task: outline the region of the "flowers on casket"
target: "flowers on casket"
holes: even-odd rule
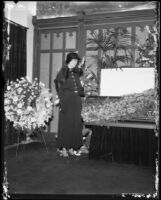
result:
[[[151,116],[151,118],[154,118],[155,102],[155,91],[154,89],[150,89],[141,93],[137,93],[129,95],[125,95],[118,99],[111,99],[107,97],[106,99],[101,102],[97,101],[94,103],[83,102],[82,116],[84,121],[90,123],[99,123],[103,125],[107,123],[108,122],[115,122],[121,119],[125,119],[136,118],[141,116],[145,116],[148,112]]]
[[[16,129],[29,130],[33,130],[37,128],[45,127],[47,122],[51,119],[53,115],[53,111],[52,94],[49,90],[50,89],[45,88],[45,84],[41,82],[38,82],[37,78],[35,78],[33,82],[31,81],[26,77],[22,77],[22,78],[16,80],[15,82],[11,81],[11,82],[7,84],[7,88],[4,94],[4,107],[6,119],[13,123],[13,125]]]

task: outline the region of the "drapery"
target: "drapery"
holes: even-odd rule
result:
[[[9,28],[10,26],[9,37],[9,42],[11,46],[10,50],[9,51],[9,60],[6,61],[6,63],[4,71],[6,81],[14,81],[18,78],[23,77],[21,76],[26,76],[26,47],[27,49],[26,40],[27,28],[20,26],[22,25],[18,25],[8,22],[7,21]]]
[[[5,88],[6,90],[7,82],[14,81],[18,78],[26,76],[26,52],[27,46],[26,42],[27,32],[27,28],[13,22],[6,19],[4,19],[6,28],[4,29],[5,31],[4,35],[7,35],[8,32],[9,39],[8,42],[11,46],[9,50],[9,58],[7,55],[3,62],[3,72],[5,80]],[[10,122],[3,120],[5,121],[4,128],[4,145],[16,143],[17,139],[17,131],[15,130]],[[4,37],[3,40],[5,39]]]
[[[90,147],[89,152],[89,159],[94,159],[98,160],[100,159],[104,159],[108,161],[112,161],[120,163],[125,163],[142,165],[154,167],[152,168],[155,169],[155,159],[157,155],[156,153],[158,148],[157,143],[158,145],[158,140],[153,129],[125,127],[112,127],[93,125],[87,125],[88,128],[91,128],[92,132]]]

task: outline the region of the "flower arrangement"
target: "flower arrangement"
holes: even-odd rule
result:
[[[38,81],[36,77],[33,82],[31,81],[26,77],[22,77],[22,78],[16,80],[15,82],[11,81],[11,82],[7,84],[7,88],[4,95],[4,107],[6,119],[13,123],[13,125],[16,129],[27,130],[33,130],[37,128],[41,128],[46,126],[46,122],[48,122],[52,116],[53,112],[52,105],[53,105],[52,100],[52,95],[42,82],[37,83],[39,82]]]
[[[85,66],[83,71],[84,71],[82,78],[81,76],[81,80],[82,86],[84,87],[85,95],[87,96],[91,96],[89,95],[93,96],[98,95],[98,79],[96,75],[90,67],[91,66]]]
[[[108,122],[117,122],[118,120],[127,119],[125,120],[134,119],[146,118],[149,119],[154,119],[155,96],[155,92],[154,89],[150,89],[141,93],[137,93],[129,95],[125,95],[121,97],[118,99],[111,99],[107,97],[106,99],[101,102],[100,100],[93,103],[84,102],[83,104],[82,115],[84,121],[90,123],[98,123],[103,125],[107,123]]]

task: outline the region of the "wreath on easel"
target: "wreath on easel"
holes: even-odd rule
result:
[[[19,130],[25,131],[28,133],[30,133],[37,129],[44,128],[53,116],[53,109],[52,94],[45,86],[42,82],[38,82],[37,78],[35,78],[33,82],[28,79],[30,78],[26,77],[21,77],[23,78],[18,79],[14,82],[7,83],[7,88],[4,94],[4,105],[5,115],[6,119],[13,123],[13,127]]]

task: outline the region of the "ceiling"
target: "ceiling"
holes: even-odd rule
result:
[[[50,18],[63,17],[76,16],[78,12],[84,11],[86,15],[89,15],[101,13],[124,12],[125,11],[136,10],[155,9],[157,5],[157,1],[90,1],[92,2],[84,1],[57,1],[37,1],[37,7],[36,14],[37,18]]]

